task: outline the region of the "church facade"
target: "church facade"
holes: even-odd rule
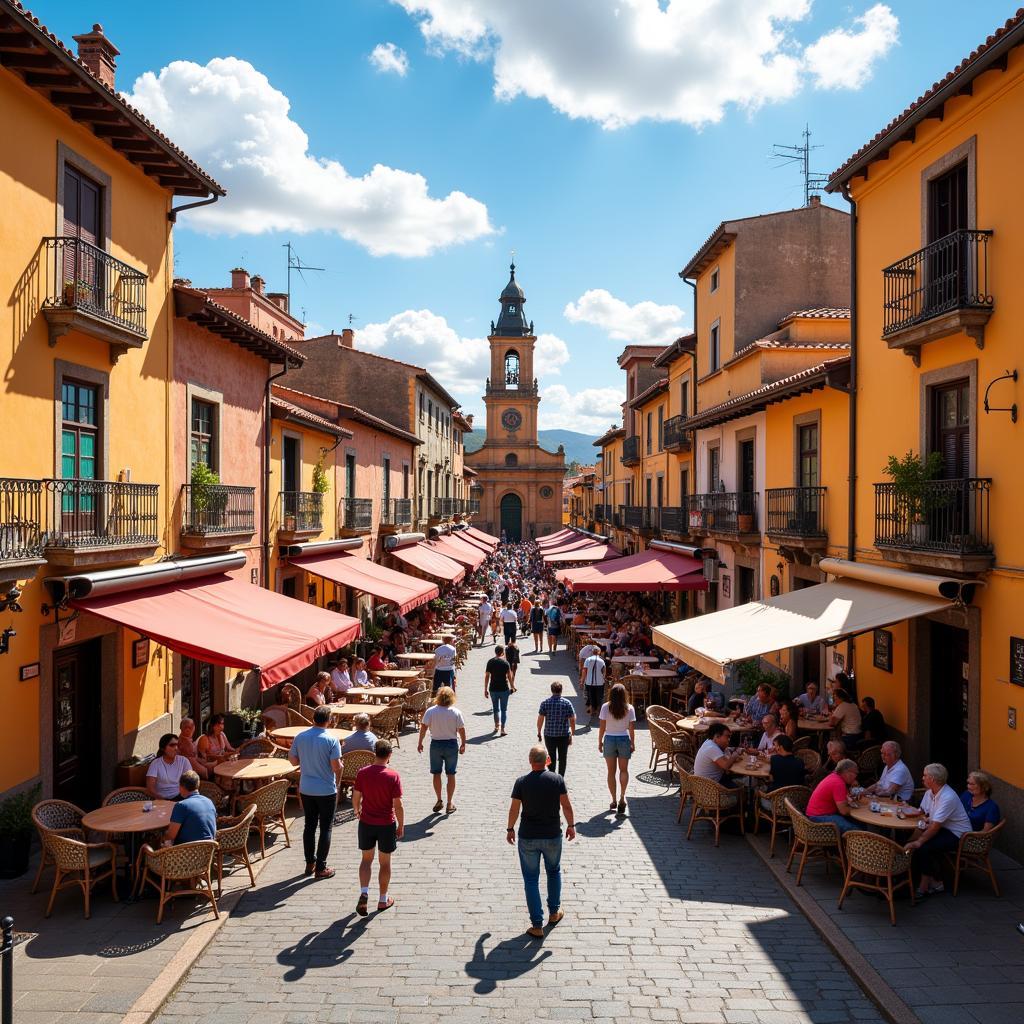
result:
[[[500,296],[501,310],[497,321],[490,324],[490,373],[483,398],[486,408],[486,441],[478,451],[465,454],[465,463],[479,474],[473,485],[473,496],[481,502],[476,524],[484,530],[499,536],[503,530],[509,540],[531,539],[549,534],[561,527],[562,486],[566,470],[563,448],[551,453],[538,443],[538,408],[540,401],[534,370],[535,335],[532,322],[527,323],[524,312],[525,294],[515,277],[515,264],[510,265],[510,280]]]

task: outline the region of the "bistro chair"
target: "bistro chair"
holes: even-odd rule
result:
[[[286,709],[287,721],[288,727],[311,727],[313,724],[312,720],[300,712],[289,707]]]
[[[256,811],[255,807],[250,805],[244,814],[234,817],[218,817],[216,836],[217,847],[215,855],[217,864],[217,898],[221,898],[224,863],[225,856],[230,856],[235,865],[240,861],[247,869],[250,879],[250,887],[256,887],[248,850],[248,842],[252,824]]]
[[[762,819],[770,824],[770,857],[774,857],[774,849],[777,835],[780,830],[792,830],[792,822],[786,806],[787,798],[803,812],[812,792],[807,786],[794,785],[780,788],[760,795],[755,804],[755,814],[754,831],[758,832]]]
[[[301,692],[294,684],[286,683],[280,688],[278,699],[280,704],[289,707],[294,711],[300,711],[303,705],[303,701]]]
[[[430,703],[431,697],[430,691],[423,689],[412,694],[406,699],[403,705],[403,721],[418,726]]]
[[[139,787],[122,787],[112,791],[105,796],[102,802],[102,807],[126,803],[148,801],[154,799],[147,789]],[[126,847],[126,853],[130,844],[130,839],[123,833],[105,833],[105,841]],[[158,841],[162,834],[162,830],[156,830],[135,837],[136,842],[141,843]],[[130,870],[134,873],[136,865],[132,864]]]
[[[880,777],[883,765],[881,754],[881,745],[873,745],[861,751],[856,757],[856,761],[858,768],[858,781],[862,784],[869,785],[875,783]]]
[[[259,832],[261,859],[265,859],[265,837],[266,829],[269,824],[281,824],[285,839],[285,846],[290,848],[290,840],[284,810],[288,794],[289,783],[287,779],[279,779],[237,799],[238,814],[242,817],[249,806],[255,807],[255,821]]]
[[[651,684],[651,678],[637,674],[631,674],[622,680],[626,687],[630,702],[638,713],[642,710],[646,711],[647,706],[650,700]]]
[[[277,729],[288,725],[286,710],[282,706],[273,706],[262,711],[262,722],[265,732],[270,733]]]
[[[199,790],[200,794],[211,800],[219,813],[227,809],[232,795],[214,781],[200,781]]]
[[[960,837],[956,853],[947,855],[954,869],[953,896],[958,895],[958,891],[961,871],[966,868],[975,868],[987,874],[997,898],[1001,895],[995,873],[990,860],[991,850],[1005,825],[1005,818],[990,830],[966,833]]]
[[[719,847],[721,826],[725,821],[735,818],[739,820],[741,834],[744,834],[744,801],[742,789],[730,789],[712,780],[692,774],[689,779],[689,787],[693,801],[693,807],[687,832],[687,839],[690,839],[694,824],[699,820],[707,820],[713,824],[715,835],[715,846]]]
[[[845,872],[845,865],[838,827],[833,823],[814,822],[809,818],[791,801],[787,799],[785,803],[793,827],[793,841],[786,867],[787,874],[798,852],[800,856],[796,878],[796,886],[801,885],[802,875],[808,859],[813,858],[824,859],[828,875],[831,862],[836,861],[840,866],[841,870]]]
[[[646,717],[649,723],[655,721],[664,728],[670,731],[676,731],[676,723],[679,719],[678,715],[662,705],[653,704],[647,707]]]
[[[794,752],[801,750],[810,748],[812,741],[812,735],[806,734],[793,741],[793,748]]]
[[[794,754],[803,762],[809,778],[814,778],[821,768],[821,756],[817,751],[806,748],[803,748],[798,750],[794,750]]]
[[[58,890],[77,884],[83,894],[85,919],[90,918],[90,900],[92,887],[110,877],[113,900],[118,901],[116,881],[117,850],[112,842],[90,844],[55,831],[48,831],[44,840],[55,868],[55,877],[45,916],[50,917]]]
[[[686,736],[673,729],[669,729],[659,722],[648,720],[648,726],[651,739],[652,751],[649,767],[652,771],[657,772],[663,758],[670,775],[670,783],[674,768],[674,759],[678,749],[682,749],[676,744],[677,737]]]
[[[692,795],[690,784],[691,779],[690,770],[692,770],[692,762],[688,768],[681,755],[676,755],[675,760],[675,768],[680,780],[679,804],[677,816],[677,823],[681,822],[683,812]]]
[[[155,850],[148,844],[142,847],[140,857],[143,872],[140,886],[152,885],[160,895],[156,923],[162,922],[165,907],[168,902],[182,896],[191,895],[210,901],[215,918],[220,918],[211,879],[212,861],[218,847],[215,840],[202,840],[162,848]],[[185,883],[187,887],[178,887],[176,883]]]
[[[272,756],[277,747],[276,743],[271,739],[267,737],[257,737],[244,741],[238,749],[238,758],[252,758]]]
[[[894,893],[906,885],[910,893],[911,905],[914,906],[914,889],[911,871],[911,855],[905,852],[902,846],[887,837],[866,831],[855,830],[845,833],[843,837],[846,865],[845,879],[838,903],[837,909],[841,910],[848,891],[853,888],[879,893],[887,898],[891,924],[896,925]]]
[[[340,798],[346,793],[350,793],[357,774],[360,769],[374,763],[375,757],[373,750],[356,750],[342,755],[342,772],[338,789]]]
[[[377,737],[394,741],[394,746],[400,748],[399,736],[401,725],[402,705],[390,706],[371,720],[371,728]]]
[[[81,823],[85,812],[74,804],[64,800],[52,799],[39,802],[32,809],[32,819],[39,834],[41,846],[40,862],[30,892],[34,895],[38,890],[39,884],[46,867],[55,866],[53,856],[46,842],[47,835],[55,833],[84,842],[88,839]]]

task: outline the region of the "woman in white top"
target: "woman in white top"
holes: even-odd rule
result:
[[[331,676],[331,687],[335,695],[344,695],[352,686],[348,662],[347,658],[341,658],[336,666],[332,669]]]
[[[354,686],[359,687],[365,687],[369,685],[369,678],[366,669],[366,663],[364,659],[360,658],[356,658],[353,665],[352,680]]]
[[[146,788],[154,799],[176,800],[180,799],[179,782],[183,772],[191,770],[191,765],[187,758],[178,754],[178,735],[170,733],[162,736],[159,743],[158,756],[151,762],[147,771]]]
[[[608,701],[601,706],[599,717],[598,750],[605,757],[607,768],[607,783],[612,799],[609,810],[617,810],[618,814],[624,815],[626,811],[625,793],[629,779],[628,762],[635,749],[635,726],[636,716],[634,706],[628,703],[624,685],[620,683],[612,686]],[[620,795],[616,803],[616,768],[618,772]]]

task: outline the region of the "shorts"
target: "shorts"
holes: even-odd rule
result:
[[[455,673],[453,669],[434,669],[432,688],[435,693],[438,689],[444,686],[453,687],[455,682]]]
[[[560,635],[560,626],[549,626],[547,631],[549,636],[553,636],[556,637]]]
[[[429,748],[430,770],[431,775],[439,775],[443,773],[449,776],[455,776],[459,755],[459,747],[458,740],[452,740],[431,740]]]
[[[629,760],[631,756],[630,741],[629,736],[605,736],[603,743],[603,756],[607,759],[622,759]]]
[[[386,825],[374,825],[359,821],[358,826],[358,844],[361,851],[372,850],[376,847],[381,853],[390,854],[397,849],[397,823]]]

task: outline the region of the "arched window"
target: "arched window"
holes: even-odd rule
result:
[[[518,385],[519,381],[519,371],[520,367],[519,356],[517,352],[513,350],[509,350],[506,355],[505,360],[505,383]]]
[[[505,457],[505,465],[508,467],[513,467],[518,465],[518,456],[514,453],[508,453]]]

